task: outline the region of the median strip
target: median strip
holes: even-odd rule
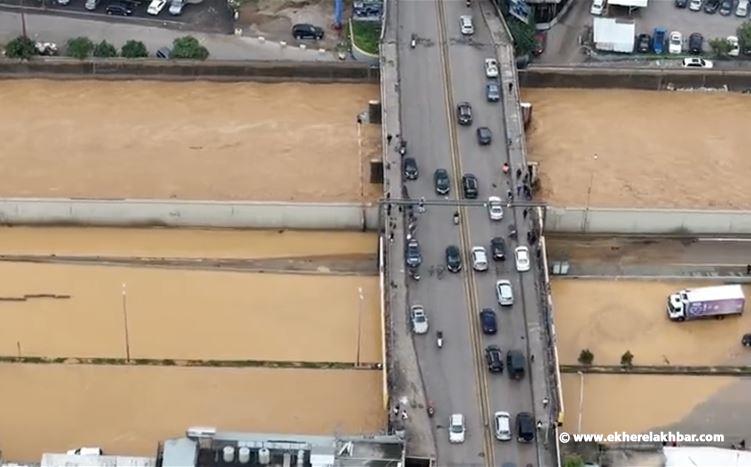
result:
[[[635,365],[631,366],[609,365],[560,365],[560,372],[565,373],[617,374],[674,375],[722,376],[742,376],[747,377],[751,376],[751,366],[693,366],[663,365]]]

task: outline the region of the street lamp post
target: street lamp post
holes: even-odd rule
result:
[[[23,37],[27,37],[27,33],[25,17],[24,6],[24,0],[21,0],[21,7],[20,11],[22,30],[22,35]]]
[[[122,283],[122,307],[124,322],[124,329],[126,352],[126,361],[130,362],[129,336],[128,324],[127,305],[127,292],[126,283]]]
[[[361,331],[361,327],[362,311],[364,298],[363,291],[362,287],[358,287],[358,306],[357,329],[357,336],[356,359],[356,367],[360,367],[360,351]]]
[[[584,375],[582,371],[577,371],[577,373],[580,377],[580,391],[579,404],[578,417],[577,432],[581,434],[582,416],[583,409],[584,387]]]
[[[591,194],[594,174],[595,164],[591,162],[590,174],[587,193],[584,222],[584,226],[585,234],[588,229],[589,225],[589,215]],[[593,158],[594,162],[598,160],[598,156],[596,153]]]

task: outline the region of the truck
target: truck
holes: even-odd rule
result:
[[[667,316],[674,321],[683,321],[711,317],[722,318],[729,315],[742,314],[745,304],[745,297],[741,285],[724,285],[682,290],[669,296],[667,302]]]

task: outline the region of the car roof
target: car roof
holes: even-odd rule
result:
[[[450,420],[452,424],[459,424],[463,422],[463,414],[453,414],[450,416]]]
[[[504,285],[509,285],[511,284],[509,280],[503,279],[501,279],[496,282],[496,285],[501,285],[506,284]]]
[[[524,251],[528,251],[528,247],[523,245],[516,247],[515,251],[520,251],[518,252]]]

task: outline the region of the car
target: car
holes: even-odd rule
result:
[[[688,4],[688,0],[675,0],[674,5],[678,8],[686,8]]]
[[[498,303],[502,306],[512,306],[514,302],[513,289],[510,280],[498,280],[496,283],[496,291],[497,299]]]
[[[170,59],[172,51],[169,47],[161,47],[155,52],[155,56],[158,58],[163,59]]]
[[[152,0],[147,8],[147,13],[150,15],[158,15],[164,8],[167,4],[167,0]]]
[[[692,11],[699,11],[701,10],[703,1],[701,0],[690,0],[689,3],[689,10]]]
[[[185,5],[185,1],[183,0],[172,0],[172,1],[168,10],[170,14],[171,15],[176,16],[181,15]]]
[[[639,53],[649,53],[650,49],[651,39],[651,35],[644,33],[637,35],[636,46],[636,51]]]
[[[465,126],[471,125],[472,121],[472,109],[471,105],[467,102],[462,102],[457,105],[457,119],[459,124]]]
[[[728,35],[727,40],[730,45],[730,50],[728,53],[729,56],[737,57],[740,53],[739,39],[735,36],[729,36]]]
[[[503,238],[499,237],[492,237],[490,243],[490,248],[492,255],[493,259],[497,261],[501,261],[505,260],[505,242]]]
[[[478,127],[476,130],[477,139],[479,145],[487,145],[491,144],[492,138],[492,134],[491,130],[487,127]]]
[[[503,211],[501,198],[496,196],[492,196],[488,198],[487,204],[489,215],[490,220],[497,221],[502,220],[504,215]]]
[[[449,419],[449,428],[448,430],[449,442],[453,444],[462,443],[465,441],[465,434],[466,430],[464,422],[464,418],[462,414],[452,414]]]
[[[516,268],[518,272],[524,272],[530,270],[530,264],[529,251],[528,247],[524,246],[519,246],[514,250],[515,258]]]
[[[525,412],[521,412],[516,416],[517,437],[517,441],[523,443],[530,443],[534,440],[535,434],[535,426],[532,414]]]
[[[506,364],[508,372],[509,377],[515,380],[519,380],[523,378],[525,373],[525,358],[523,354],[517,350],[509,350],[507,353]]]
[[[533,47],[532,52],[533,56],[540,56],[544,52],[546,47],[547,35],[545,31],[537,31],[533,36]]]
[[[417,180],[419,173],[418,167],[415,159],[411,157],[405,157],[403,163],[403,171],[404,177],[408,180]]]
[[[477,177],[473,174],[469,173],[462,176],[462,185],[464,197],[468,199],[476,199],[479,194],[479,183]]]
[[[499,411],[494,413],[494,422],[495,434],[496,438],[500,441],[510,441],[512,437],[511,435],[510,418],[511,418],[509,412]]]
[[[682,67],[687,68],[697,68],[708,69],[713,68],[713,61],[705,60],[699,57],[687,57],[682,60]]]
[[[737,4],[735,12],[735,16],[740,17],[746,17],[748,13],[749,0],[739,0],[738,4]]]
[[[705,13],[712,14],[716,13],[719,8],[720,4],[720,0],[706,0],[704,3],[704,9]]]
[[[118,2],[109,4],[106,8],[106,14],[111,15],[129,16],[133,14],[133,9],[128,5],[124,3]]]
[[[742,338],[741,343],[742,345],[747,347],[751,347],[751,334],[745,334]]]
[[[667,29],[660,27],[658,27],[653,30],[652,41],[652,49],[655,54],[663,54],[665,51],[665,44],[667,36]]]
[[[412,326],[412,331],[416,334],[426,334],[429,328],[428,319],[425,313],[424,309],[422,305],[413,305],[410,309],[410,314]]]
[[[495,311],[491,309],[487,308],[480,311],[480,318],[482,330],[484,334],[492,335],[497,333],[497,320]]]
[[[57,4],[60,5],[64,6],[69,4],[70,2],[70,0],[57,0]]]
[[[722,0],[719,7],[719,11],[720,15],[727,16],[731,15],[732,11],[733,13],[734,1],[732,0]]]
[[[292,26],[292,35],[295,39],[300,40],[306,39],[319,40],[323,39],[324,36],[324,32],[322,28],[306,23],[299,23]]]
[[[485,69],[485,73],[487,78],[497,78],[499,73],[497,60],[493,58],[486,58],[484,62]]]
[[[488,263],[487,254],[485,248],[481,246],[476,246],[472,248],[471,252],[473,269],[477,271],[488,271]]]
[[[593,0],[590,10],[591,15],[602,16],[605,8],[605,0]]]
[[[469,15],[460,15],[460,27],[462,35],[470,35],[474,34],[474,30],[472,17]]]
[[[406,249],[405,260],[408,267],[415,268],[421,264],[422,260],[421,252],[420,248],[419,243],[416,238],[412,238],[407,241]]]
[[[445,256],[447,268],[450,272],[457,273],[462,270],[462,262],[461,255],[460,251],[458,247],[454,245],[449,245],[445,250]]]
[[[486,361],[488,368],[489,372],[494,373],[501,373],[504,367],[501,350],[497,345],[491,345],[486,347],[485,351]]]
[[[447,169],[440,168],[435,170],[434,175],[434,187],[437,194],[441,195],[445,195],[449,194],[450,190],[450,180],[449,175]]]
[[[86,0],[84,6],[86,10],[92,11],[96,9],[99,5],[101,2],[101,0]]]
[[[682,51],[682,45],[683,41],[682,34],[678,31],[672,31],[669,36],[668,45],[668,50],[669,54],[680,54]]]
[[[693,33],[689,36],[688,43],[688,52],[692,54],[701,54],[703,50],[703,36],[699,33]]]
[[[486,98],[488,102],[498,102],[500,99],[500,87],[498,83],[494,81],[489,81],[491,82],[486,83]]]

